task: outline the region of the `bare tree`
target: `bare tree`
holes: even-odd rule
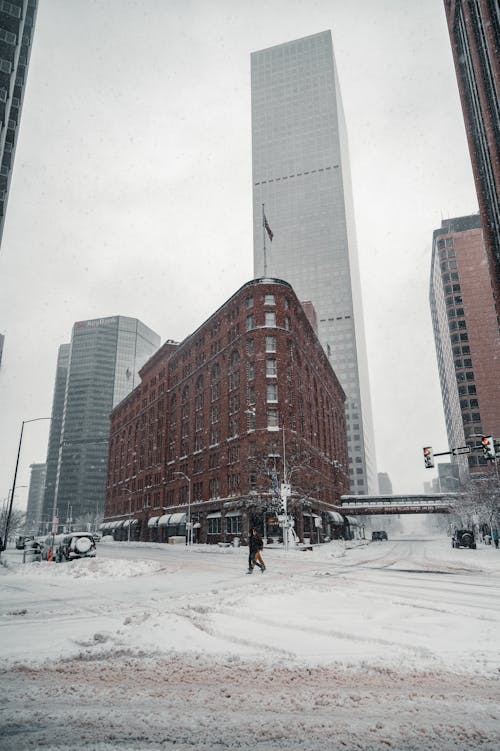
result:
[[[278,510],[282,506],[281,495],[281,482],[288,482],[291,486],[291,495],[288,502],[288,512],[298,512],[310,506],[314,500],[323,500],[328,497],[328,493],[334,482],[334,473],[333,466],[327,464],[324,457],[317,455],[307,447],[301,447],[293,443],[287,448],[285,472],[283,472],[282,454],[263,451],[249,458],[249,472],[252,478],[251,493],[255,498],[255,505],[265,508]]]
[[[471,478],[463,488],[454,505],[454,511],[461,524],[466,527],[471,527],[475,524],[487,524],[491,531],[496,527],[498,528],[500,520],[500,482],[496,473],[475,478]]]
[[[24,528],[26,517],[26,513],[14,507],[13,507],[11,511],[8,534],[8,539],[9,541],[15,538]],[[7,544],[8,540],[3,540],[7,521],[8,508],[6,503],[0,512],[0,535],[5,545]]]

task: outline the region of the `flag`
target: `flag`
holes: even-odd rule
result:
[[[271,229],[269,225],[266,217],[264,213],[263,217],[263,221],[264,227],[267,232],[269,238],[271,242],[272,242],[274,234]]]

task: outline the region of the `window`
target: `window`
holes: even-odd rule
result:
[[[274,358],[269,358],[267,359],[266,360],[266,377],[276,377],[277,375],[277,360]]]
[[[226,533],[231,534],[237,535],[241,535],[242,527],[241,520],[241,516],[240,515],[236,516],[226,516]]]
[[[219,479],[217,478],[212,478],[209,482],[209,497],[212,498],[218,498],[219,496],[220,491],[219,484]],[[219,530],[220,528],[220,518],[219,520]]]
[[[275,304],[275,298],[274,294],[266,294],[264,297],[264,305],[274,306]]]
[[[285,325],[285,329],[288,331],[290,331],[290,321],[289,317],[285,317],[285,322],[284,320]]]
[[[267,425],[268,429],[279,429],[279,415],[277,410],[269,410],[267,414]]]
[[[268,327],[275,327],[276,325],[276,315],[274,311],[266,311],[265,314],[265,326]]]
[[[254,301],[253,296],[249,296],[246,300],[246,304],[247,308],[252,308],[254,304]]]
[[[249,355],[253,355],[255,350],[254,343],[254,339],[252,338],[247,340],[247,354]]]
[[[253,315],[249,315],[246,319],[246,329],[247,331],[251,330],[255,328],[254,317]]]
[[[277,351],[277,344],[276,337],[274,336],[266,336],[266,352],[269,353],[273,353]]]
[[[266,398],[267,402],[278,402],[278,388],[276,383],[268,383],[266,387]]]
[[[255,377],[255,364],[252,362],[248,362],[247,366],[248,376],[248,380],[253,380]]]
[[[207,534],[210,535],[217,535],[221,533],[221,517],[211,518],[207,519],[208,523]]]

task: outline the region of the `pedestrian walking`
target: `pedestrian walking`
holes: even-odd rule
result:
[[[248,572],[249,574],[253,573],[253,570],[256,565],[260,568],[262,573],[267,569],[262,558],[261,552],[263,549],[263,542],[262,538],[258,533],[256,529],[252,528],[250,532],[249,543],[249,551]]]
[[[499,547],[499,533],[497,528],[494,528],[492,534],[493,541],[496,549],[497,548]]]

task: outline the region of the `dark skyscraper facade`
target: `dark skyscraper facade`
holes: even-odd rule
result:
[[[469,146],[484,235],[485,243],[497,300],[497,311],[500,311],[500,3],[496,0],[444,0],[445,8]]]
[[[319,339],[347,395],[346,411],[351,492],[359,494],[376,493],[378,489],[363,315],[346,129],[330,30],[251,53],[254,246],[254,276],[259,277],[269,275],[286,280],[292,285],[301,301],[311,301],[317,315]],[[263,228],[263,204],[269,226],[274,234],[272,240]]]
[[[0,119],[1,123],[0,138],[0,243],[2,237],[17,138],[25,88],[38,0],[9,0],[9,2],[0,2]]]
[[[60,523],[70,518],[77,520],[88,516],[90,522],[102,514],[104,504],[109,433],[109,417],[112,409],[138,384],[138,370],[160,345],[160,337],[136,319],[120,316],[81,321],[74,324],[71,345],[62,345],[59,354],[47,466],[47,489],[45,494],[43,514],[52,518],[52,512],[56,510]]]

